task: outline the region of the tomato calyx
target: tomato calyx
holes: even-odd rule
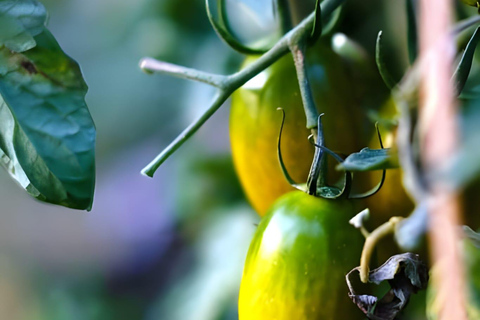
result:
[[[345,160],[341,156],[324,146],[323,132],[323,128],[321,120],[323,113],[318,116],[318,122],[316,130],[317,135],[315,140],[313,134],[308,137],[309,141],[315,146],[315,152],[310,171],[306,183],[299,184],[290,176],[283,160],[281,149],[281,139],[285,118],[285,111],[281,108],[277,108],[282,114],[282,119],[277,142],[277,155],[281,170],[285,178],[291,186],[299,190],[314,196],[329,199],[338,199],[342,198],[353,199],[361,199],[369,197],[373,195],[379,191],[383,185],[386,175],[386,170],[383,168],[381,181],[374,187],[366,192],[358,194],[352,194],[351,189],[353,181],[353,176],[351,172],[346,169],[344,173],[343,184],[341,188],[334,186],[327,186],[326,181],[327,167],[325,154],[328,154],[338,162],[341,163]],[[376,125],[377,133],[382,150],[384,148],[378,126]]]

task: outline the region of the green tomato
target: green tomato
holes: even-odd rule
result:
[[[478,7],[479,5],[479,4],[478,0],[460,0],[464,3],[471,6]]]
[[[244,268],[239,297],[239,320],[304,320],[363,319],[363,314],[349,298],[345,278],[346,273],[358,264],[364,240],[360,233],[347,222],[357,213],[354,202],[346,200],[331,200],[314,197],[300,191],[294,191],[285,195],[278,199],[260,223],[251,243]]]
[[[375,226],[382,224],[394,216],[408,216],[412,211],[414,207],[412,200],[407,194],[403,184],[403,171],[399,168],[397,169],[391,169],[387,170],[385,181],[380,191],[373,196],[366,199],[366,204],[370,210],[372,219]],[[391,96],[382,106],[378,113],[379,118],[385,121],[394,122],[398,121],[398,112],[394,101]],[[384,125],[380,122],[379,126],[382,137],[384,147],[396,150],[396,126],[388,126]],[[380,147],[376,131],[372,136],[369,147],[376,150]],[[371,179],[370,185],[375,185],[380,179],[380,172],[373,172],[368,175]]]
[[[287,55],[275,63],[269,68],[248,82],[233,94],[230,121],[230,137],[235,168],[247,197],[256,211],[263,216],[274,201],[282,195],[295,189],[288,184],[281,171],[277,155],[277,142],[282,115],[276,108],[283,108],[285,112],[285,122],[282,138],[282,153],[285,164],[292,178],[299,183],[306,181],[313,156],[314,148],[307,138],[311,132],[305,128],[306,120],[292,56]],[[339,153],[346,154],[357,151],[366,145],[367,138],[363,139],[361,128],[363,115],[358,95],[354,89],[363,85],[354,82],[352,71],[345,62],[333,51],[328,43],[319,41],[316,45],[307,50],[307,74],[319,113],[325,114],[322,119],[326,146]],[[257,58],[251,57],[245,62],[246,66]]]

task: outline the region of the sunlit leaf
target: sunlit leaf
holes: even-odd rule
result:
[[[45,29],[34,37],[36,46],[32,49],[19,53],[13,52],[5,46],[0,46],[0,150],[2,163],[13,177],[33,196],[44,201],[78,209],[90,209],[93,198],[95,171],[94,155],[95,139],[95,130],[93,122],[84,100],[87,88],[77,63],[65,54],[49,31]]]

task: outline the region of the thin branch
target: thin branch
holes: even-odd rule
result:
[[[184,79],[192,80],[208,84],[215,87],[222,89],[225,87],[226,76],[219,75],[203,72],[198,70],[177,65],[157,60],[152,58],[147,57],[141,59],[139,65],[141,69],[145,71],[169,75]]]
[[[366,239],[364,245],[361,256],[359,273],[360,271],[360,279],[363,283],[367,283],[369,278],[369,273],[370,269],[369,266],[371,257],[378,242],[388,235],[393,234],[398,223],[404,219],[401,217],[391,217],[389,221],[376,228],[375,230],[368,234],[364,231],[361,232],[366,235]]]
[[[219,76],[197,71],[197,70],[180,67],[170,64],[168,72],[164,72],[165,68],[160,67],[158,71],[164,73],[183,78],[201,81],[215,86],[220,88],[212,104],[203,115],[196,120],[189,126],[172,142],[146,167],[142,170],[142,174],[152,177],[160,165],[186,141],[214,114],[233,92],[262,71],[268,67],[289,51],[289,46],[292,42],[292,39],[300,39],[302,35],[308,35],[311,33],[315,19],[315,12],[313,12],[293,29],[282,37],[273,47],[253,63],[238,72],[228,76]],[[325,0],[321,5],[321,15],[322,19],[326,19],[332,12],[347,0]]]
[[[197,120],[192,123],[173,141],[153,160],[140,172],[146,176],[153,177],[154,173],[163,162],[172,154],[200,128],[222,105],[228,98],[230,94],[224,91],[219,91],[215,97],[214,97],[212,105],[208,108],[206,112],[200,116]]]

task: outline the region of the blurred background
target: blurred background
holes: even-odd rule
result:
[[[65,51],[81,65],[89,90],[86,99],[97,128],[97,180],[94,204],[91,212],[75,211],[34,201],[11,180],[6,172],[0,170],[0,320],[88,320],[92,319],[237,320],[236,300],[244,261],[250,240],[259,218],[245,201],[231,162],[228,132],[228,106],[224,106],[201,130],[163,165],[152,180],[140,175],[140,170],[186,126],[208,106],[214,91],[208,86],[164,76],[144,74],[137,66],[141,57],[148,56],[211,72],[226,74],[237,69],[243,58],[221,41],[210,27],[203,0],[43,0],[50,14],[49,28]],[[349,2],[341,30],[364,46],[372,55],[378,30],[383,29],[394,41],[386,42],[386,52],[400,63],[392,66],[399,77],[406,60],[403,4],[399,1],[366,0]]]

